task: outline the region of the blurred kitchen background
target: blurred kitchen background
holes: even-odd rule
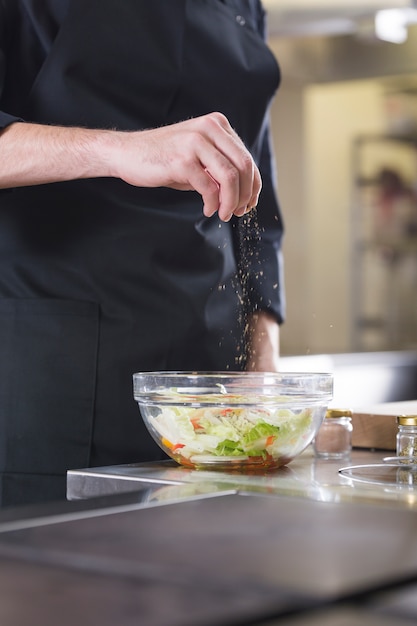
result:
[[[271,112],[277,166],[278,188],[286,226],[285,246],[287,297],[287,323],[282,327],[281,350],[284,355],[417,349],[417,0],[263,0],[268,16],[269,43],[281,66],[282,83]]]

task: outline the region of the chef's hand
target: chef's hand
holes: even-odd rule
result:
[[[230,125],[226,117],[219,113],[212,113],[207,115],[175,124],[137,133],[127,133],[121,137],[117,175],[128,183],[153,187],[166,186],[182,190],[195,190],[201,194],[204,204],[204,215],[211,216],[217,211],[222,220],[227,221],[234,215],[241,216],[256,206],[261,188],[261,176],[251,156],[240,139]]]
[[[150,187],[169,187],[182,190],[194,190],[202,195],[204,206],[204,214],[209,217],[217,211],[222,220],[227,221],[234,215],[241,216],[256,205],[261,188],[261,178],[257,167],[243,143],[231,127],[226,117],[218,112],[171,125],[150,130],[129,132],[53,126],[15,122],[0,132],[0,188],[40,184],[85,178],[104,177],[117,177],[135,186]]]
[[[247,364],[246,368],[248,371],[275,372],[279,371],[279,326],[275,318],[272,314],[262,311],[260,311],[251,315],[249,321],[247,356]]]

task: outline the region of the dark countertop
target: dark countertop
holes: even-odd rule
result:
[[[119,476],[113,484],[134,485],[135,490],[64,502],[0,513],[0,625],[5,626],[35,625],[166,626],[250,625],[339,626],[406,626],[417,621],[417,533],[416,488],[406,482],[395,483],[391,471],[388,481],[366,483],[338,473],[341,462],[316,462],[309,450],[283,470],[259,476],[232,475],[214,472],[184,472],[173,463],[107,468],[107,474]],[[386,454],[354,451],[350,462],[358,465],[379,463]],[[106,469],[96,470],[102,487],[113,483],[102,476]],[[131,481],[128,477],[133,473],[142,479]]]
[[[77,624],[175,626],[289,623],[294,619],[305,621],[317,615],[355,614],[361,615],[360,624],[370,624],[388,605],[387,591],[391,593],[390,606],[396,621],[378,623],[399,625],[404,605],[398,598],[417,586],[417,512],[392,505],[375,505],[361,502],[341,503],[312,501],[297,497],[223,493],[207,497],[195,497],[181,502],[144,506],[134,502],[134,493],[107,497],[107,508],[79,507],[77,511],[63,510],[43,516],[38,513],[35,522],[0,528],[0,621],[3,626],[32,623],[44,626]],[[410,594],[407,607],[415,619],[417,613]]]

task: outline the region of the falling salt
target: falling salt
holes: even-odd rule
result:
[[[263,272],[259,255],[259,247],[257,244],[261,238],[261,231],[256,210],[251,212],[240,219],[234,225],[237,229],[239,250],[238,251],[238,264],[235,287],[241,305],[241,309],[239,322],[243,331],[242,335],[238,339],[237,352],[235,360],[235,364],[239,368],[243,367],[250,355],[248,354],[250,343],[250,330],[249,315],[253,312],[249,305],[250,299],[250,294],[252,290],[251,284],[263,277]],[[259,271],[253,270],[258,263]]]

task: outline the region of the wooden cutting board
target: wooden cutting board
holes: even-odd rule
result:
[[[398,415],[417,415],[417,400],[407,401],[377,404],[370,407],[353,409],[352,424],[353,424],[352,441],[353,447],[387,450],[396,450],[396,436],[398,431],[397,418]]]

